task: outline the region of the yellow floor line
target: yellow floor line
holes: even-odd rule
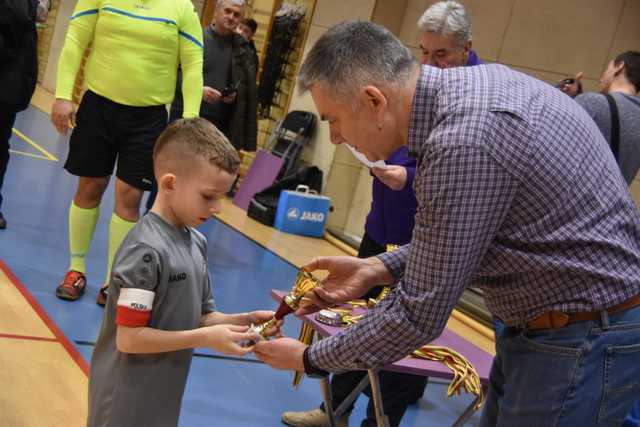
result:
[[[39,145],[25,135],[19,131],[17,129],[13,128],[13,132],[23,140],[31,145],[45,156],[47,157],[47,160],[56,161],[57,163],[58,159],[55,156],[50,153]],[[25,154],[21,152],[20,154]]]
[[[9,149],[10,153],[12,153],[26,156],[49,161],[57,161],[57,159],[51,159],[43,155],[35,154],[30,153],[12,149]]]

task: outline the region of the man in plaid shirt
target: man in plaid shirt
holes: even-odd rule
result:
[[[573,426],[620,425],[640,392],[640,216],[606,143],[595,124],[573,100],[544,83],[500,65],[440,69],[418,66],[410,51],[388,31],[369,22],[349,22],[335,26],[322,36],[310,51],[300,72],[299,87],[309,91],[322,118],[329,122],[332,144],[349,143],[372,160],[383,159],[404,143],[417,158],[414,188],[418,203],[413,240],[398,251],[363,260],[346,257],[318,257],[305,268],[330,270],[322,286],[308,295],[314,305],[305,312],[354,298],[375,284],[394,283],[394,292],[354,327],[308,347],[287,337],[256,345],[256,355],[275,368],[304,370],[310,374],[378,367],[401,358],[440,335],[451,312],[466,286],[482,288],[490,311],[506,325],[498,337],[489,393],[482,419],[482,426]]]

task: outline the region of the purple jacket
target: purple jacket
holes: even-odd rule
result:
[[[480,60],[475,52],[476,51],[471,50],[469,54],[468,60],[465,66],[473,66],[482,64],[484,63]]]
[[[413,190],[413,184],[416,163],[414,158],[409,157],[407,148],[403,146],[394,152],[386,162],[387,164],[404,166],[407,170],[407,181],[404,188],[399,191],[393,191],[374,176],[371,209],[365,224],[365,231],[374,241],[380,245],[392,244],[403,245],[410,242],[414,225],[414,217],[417,207],[417,202]],[[471,50],[468,59],[466,66],[472,66],[482,64],[475,51]]]
[[[417,202],[412,188],[415,174],[416,161],[408,155],[408,150],[406,146],[402,146],[392,154],[386,163],[392,165],[400,165],[405,167],[407,171],[407,182],[402,190],[396,191],[389,188],[378,179],[374,177],[373,184],[371,209],[365,224],[365,231],[375,242],[381,245],[392,244],[403,245],[410,242],[414,223],[414,217],[417,207]]]

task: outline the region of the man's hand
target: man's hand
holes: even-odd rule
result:
[[[315,257],[310,263],[303,267],[306,271],[311,272],[318,270],[329,270],[329,275],[321,283],[321,285],[308,292],[305,296],[308,300],[303,302],[300,309],[296,311],[297,316],[313,312],[323,308],[359,298],[374,286],[393,283],[393,278],[384,265],[378,258],[374,257],[364,259],[346,256]]]
[[[402,190],[405,186],[407,181],[407,171],[405,167],[397,165],[389,165],[385,168],[379,168],[375,167],[371,169],[371,171],[375,177],[376,177],[384,184],[388,187],[393,190],[398,191]]]
[[[202,328],[202,341],[200,346],[209,348],[224,354],[240,356],[245,355],[253,351],[253,346],[242,347],[239,342],[248,342],[252,340],[256,340],[255,334],[247,332],[248,326],[233,325],[225,324],[219,324],[221,325],[209,326]]]
[[[205,86],[203,88],[203,100],[208,103],[213,103],[221,99],[221,93],[217,90],[211,87]]]
[[[275,316],[275,312],[271,311],[264,311],[260,310],[258,311],[254,311],[247,314],[248,322],[255,325],[261,324],[270,320]],[[276,336],[281,336],[281,332],[280,329],[283,324],[283,320],[279,320],[274,327],[268,330],[264,332],[267,337]]]
[[[222,101],[223,102],[227,104],[232,104],[235,102],[237,94],[237,92],[234,92],[229,95],[221,99]]]
[[[266,363],[275,369],[288,370],[304,371],[303,354],[307,346],[296,339],[288,338],[278,338],[273,340],[257,342],[254,347],[254,352],[258,359]]]
[[[70,126],[75,126],[75,113],[73,103],[70,101],[62,99],[56,99],[52,107],[51,118],[53,124],[57,131],[62,135],[66,135],[67,131]]]
[[[559,89],[569,96],[575,98],[581,91],[581,80],[583,76],[583,72],[578,72],[573,80],[573,83],[566,84],[562,83]]]

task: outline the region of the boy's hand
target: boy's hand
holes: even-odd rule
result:
[[[275,313],[276,312],[259,310],[248,313],[249,324],[253,324],[258,325],[266,322],[270,320],[274,317]],[[276,336],[281,336],[281,332],[280,329],[283,324],[283,320],[279,320],[274,327],[266,331],[265,334],[267,337]]]
[[[229,355],[243,356],[253,351],[253,346],[244,347],[240,345],[240,342],[248,342],[256,339],[255,334],[247,332],[248,326],[233,325],[227,324],[221,324],[202,328],[203,332],[203,339],[202,346]]]

